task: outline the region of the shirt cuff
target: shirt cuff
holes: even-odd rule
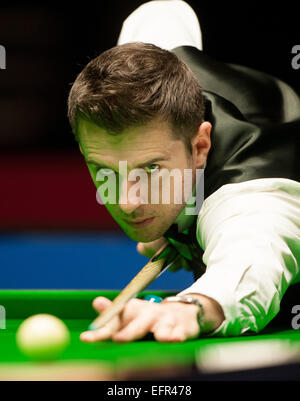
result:
[[[225,318],[221,325],[212,332],[208,333],[207,336],[237,336],[242,334],[249,330],[249,317],[241,316],[241,312],[238,304],[235,299],[232,291],[224,289],[222,292],[219,287],[216,292],[210,284],[210,278],[206,271],[206,273],[188,288],[177,294],[180,295],[185,295],[191,293],[202,295],[215,300],[222,308]],[[241,318],[236,319],[237,315]]]

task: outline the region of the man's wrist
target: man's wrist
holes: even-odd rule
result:
[[[184,295],[179,295],[167,297],[164,300],[164,302],[182,302],[182,303],[195,305],[198,307],[197,320],[199,326],[200,332],[202,332],[203,320],[203,307],[201,303],[198,298],[192,295],[186,294]]]
[[[205,296],[201,294],[193,293],[184,294],[184,296],[190,296],[197,299],[202,306],[201,327],[201,333],[209,333],[217,329],[222,323],[225,319],[225,315],[221,306],[217,301],[209,297]]]

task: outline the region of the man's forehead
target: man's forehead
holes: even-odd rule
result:
[[[116,135],[110,134],[104,129],[98,126],[94,123],[83,119],[78,119],[77,131],[80,144],[86,156],[91,153],[100,153],[105,154],[109,151],[110,153],[114,151],[119,152],[135,152],[136,156],[140,153],[142,158],[143,153],[148,152],[160,153],[161,155],[165,155],[171,152],[171,146],[174,139],[170,131],[169,125],[166,123],[157,121],[153,121],[143,126],[129,128],[121,133]]]

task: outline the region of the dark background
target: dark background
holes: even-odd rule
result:
[[[0,42],[7,50],[7,70],[0,70],[0,117],[1,123],[0,146],[2,150],[62,149],[67,151],[76,147],[66,117],[66,103],[70,84],[88,61],[103,51],[115,45],[121,28],[122,21],[139,5],[144,2],[130,0],[124,1],[111,0],[107,1],[71,3],[65,5],[57,2],[50,5],[39,6],[28,3],[4,2],[0,9]],[[229,3],[206,1],[188,1],[198,15],[203,35],[203,44],[205,52],[219,60],[243,64],[272,74],[284,80],[300,92],[299,71],[291,68],[291,50],[293,46],[300,43],[299,23],[296,10],[290,3],[274,2],[265,8],[263,2],[240,2],[239,6],[232,7]]]

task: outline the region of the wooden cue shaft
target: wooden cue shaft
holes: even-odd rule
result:
[[[158,256],[169,249],[173,249],[172,245],[168,244],[162,247],[150,260],[119,294],[113,301],[111,305],[95,319],[89,327],[94,330],[102,327],[115,316],[120,313],[124,306],[126,302],[133,298],[140,292],[144,289],[159,276],[167,261],[167,257],[163,257],[156,260]]]

